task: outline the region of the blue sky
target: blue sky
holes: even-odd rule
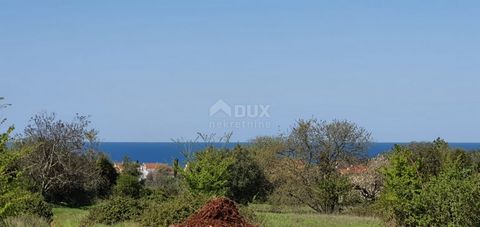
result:
[[[375,141],[393,141],[432,140],[439,136],[455,142],[480,142],[480,28],[480,1],[213,1],[0,1],[0,95],[13,105],[2,113],[20,132],[33,114],[44,111],[57,112],[61,118],[71,119],[75,113],[91,115],[92,125],[99,130],[102,141],[168,141],[173,138],[194,138],[196,132],[217,133],[233,131],[233,140],[244,141],[258,135],[271,135],[286,131],[298,118],[348,119],[372,131]],[[209,108],[220,99],[231,105],[267,105],[270,117],[242,118],[209,115]],[[267,122],[270,127],[211,127],[211,122]]]

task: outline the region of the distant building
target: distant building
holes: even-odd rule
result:
[[[114,168],[116,169],[117,173],[119,173],[123,172],[124,168],[123,163],[114,163]]]
[[[151,173],[156,172],[160,172],[164,174],[173,176],[173,172],[174,172],[172,167],[165,163],[142,163],[139,167],[138,169],[141,174],[140,177],[142,179],[146,179],[147,175]],[[123,163],[114,163],[114,168],[118,171],[116,172],[121,173],[124,169]]]

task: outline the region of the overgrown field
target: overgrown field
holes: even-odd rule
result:
[[[67,208],[62,207],[60,208],[55,208],[53,209],[54,215],[53,220],[54,218],[53,225],[53,226],[58,227],[76,227],[80,226],[81,221],[88,215],[88,210],[86,207],[85,209]],[[113,226],[120,227],[136,227],[140,225],[133,223],[120,223]],[[108,226],[106,225],[97,224],[96,227],[99,227]]]
[[[344,215],[328,215],[309,213],[301,214],[297,213],[293,213],[299,210],[296,208],[284,208],[281,212],[285,211],[290,213],[277,213],[258,211],[256,213],[259,219],[261,226],[270,227],[282,227],[313,226],[381,226],[381,221],[375,218],[369,217],[359,217]],[[54,208],[54,226],[59,227],[76,227],[80,225],[82,219],[85,218],[88,213],[88,209],[62,208]],[[127,223],[122,223],[113,225],[119,227],[136,227],[141,225],[129,222]],[[95,225],[99,227],[106,225]],[[254,205],[253,209],[258,209]]]

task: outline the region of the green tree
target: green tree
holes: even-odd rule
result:
[[[114,190],[115,194],[120,196],[124,196],[134,198],[139,198],[143,195],[144,189],[144,182],[140,178],[139,164],[135,162],[130,161],[129,157],[125,157],[123,163],[122,162],[123,170],[118,177]]]
[[[101,180],[97,190],[98,190],[98,195],[101,197],[106,197],[110,195],[118,177],[118,174],[113,164],[108,158],[105,154],[100,154],[96,161],[96,165],[97,171],[98,171],[101,178]]]
[[[425,226],[480,226],[480,194],[480,179],[479,175],[470,170],[463,167],[457,163],[448,166],[442,171],[438,177],[434,177],[425,187],[420,196],[426,208],[425,212],[418,221],[418,225]]]
[[[229,184],[229,190],[227,194],[229,197],[237,202],[245,204],[251,202],[255,199],[261,200],[265,200],[271,190],[271,186],[264,174],[260,166],[256,162],[251,152],[238,144],[233,150],[232,153],[234,160],[233,164],[229,167],[229,171],[232,175]]]
[[[216,195],[226,195],[229,191],[230,182],[232,178],[232,174],[229,170],[235,160],[229,153],[229,151],[225,149],[217,149],[211,146],[204,150],[194,153],[193,158],[189,160],[185,169],[182,174],[182,176],[191,192],[198,192]]]
[[[286,150],[280,154],[283,156],[285,172],[284,191],[293,198],[319,212],[325,212],[330,213],[338,210],[344,196],[351,189],[346,182],[346,178],[338,174],[337,168],[354,163],[366,156],[366,151],[370,143],[371,137],[369,132],[353,123],[348,121],[337,121],[327,122],[314,119],[308,120],[299,120],[286,138]]]
[[[418,164],[414,162],[413,156],[412,152],[408,149],[396,144],[390,157],[390,164],[384,171],[385,182],[384,183],[384,191],[381,197],[381,202],[384,206],[387,219],[393,220],[400,225],[410,225],[415,223],[415,221],[418,217],[419,201],[419,195],[421,192],[421,186],[422,184],[421,177],[418,172]]]
[[[43,200],[41,195],[28,191],[26,183],[22,178],[23,172],[17,167],[18,160],[30,152],[31,152],[31,148],[24,147],[22,150],[7,147],[10,137],[10,135],[14,129],[13,127],[9,127],[7,131],[3,133],[0,133],[0,220],[10,216],[16,216],[24,214],[34,214],[51,221],[52,213],[51,207]],[[4,119],[0,121],[0,125],[6,121]],[[0,109],[5,106],[0,105]]]
[[[56,203],[64,203],[75,206],[91,203],[95,197],[101,178],[95,166],[95,153],[89,147],[92,136],[96,134],[94,130],[89,128],[89,122],[87,117],[77,115],[72,122],[65,122],[61,120],[57,120],[55,114],[44,114],[35,115],[31,120],[30,124],[26,127],[22,138],[15,143],[16,147],[30,146],[35,147],[33,151],[23,158],[20,164],[25,169],[26,175],[36,191],[40,192],[48,201]]]

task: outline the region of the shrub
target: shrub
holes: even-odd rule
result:
[[[254,199],[265,200],[268,194],[272,189],[264,174],[263,170],[258,164],[254,158],[252,152],[238,145],[233,150],[210,147],[205,150],[195,153],[192,159],[188,163],[187,167],[182,176],[190,190],[195,193],[204,193],[219,196],[226,196],[240,203],[245,204],[254,200]]]
[[[238,145],[232,150],[232,155],[234,159],[234,163],[229,168],[229,172],[233,173],[229,182],[229,188],[227,196],[236,202],[244,204],[251,202],[255,199],[264,201],[271,190],[271,186],[265,176],[263,171],[253,158],[252,153]]]
[[[213,147],[210,147],[205,150],[195,153],[193,160],[189,160],[188,164],[182,175],[189,189],[195,193],[205,193],[213,195],[226,195],[229,189],[229,184],[232,175],[228,168],[235,162],[228,150],[220,150]]]
[[[182,222],[197,210],[203,206],[208,200],[209,196],[201,194],[184,194],[161,203],[151,203],[139,219],[140,223],[144,226],[169,226],[173,224]]]
[[[412,152],[406,148],[396,145],[390,157],[390,166],[387,167],[384,172],[385,178],[384,186],[385,188],[380,200],[381,205],[384,209],[384,215],[387,220],[396,222],[399,225],[413,225],[419,213],[419,196],[421,192],[421,177],[418,173],[418,165],[414,162]]]
[[[480,226],[480,194],[480,179],[478,175],[472,175],[470,170],[462,169],[457,166],[447,167],[438,177],[431,180],[426,186],[421,196],[425,209],[425,214],[418,220],[418,224],[424,226]]]
[[[51,206],[44,201],[41,195],[31,193],[27,191],[21,189],[17,189],[6,193],[0,196],[0,218],[10,217],[15,216],[26,214],[32,214],[43,218],[50,222],[53,215],[52,211]]]
[[[127,197],[119,197],[117,196],[100,204],[92,209],[83,224],[90,223],[98,223],[110,225],[120,222],[131,220],[137,217],[142,213],[143,207],[141,203],[137,200]]]
[[[427,176],[420,172],[419,168],[425,159],[416,157],[417,154],[412,153],[408,148],[396,146],[390,158],[390,165],[385,171],[385,190],[381,198],[380,203],[385,212],[387,220],[393,222],[397,225],[404,226],[480,226],[480,218],[478,215],[480,211],[480,176],[476,172],[470,169],[470,165],[464,152],[460,152],[457,150],[448,150],[444,152],[445,158],[441,164],[443,166],[438,173]]]
[[[0,226],[11,227],[30,227],[34,226],[37,227],[48,227],[50,226],[48,222],[48,221],[43,218],[34,215],[28,214],[30,215],[22,215],[14,217],[9,217],[2,221],[0,221]]]
[[[100,154],[96,161],[96,168],[99,173],[101,180],[99,185],[97,189],[98,196],[104,198],[109,196],[112,192],[114,186],[118,177],[118,174],[113,164],[108,158],[105,154]]]
[[[146,178],[145,182],[145,186],[149,188],[158,189],[162,190],[169,196],[174,196],[178,195],[182,191],[181,184],[181,180],[178,178],[161,172],[155,171],[156,172],[149,173]]]
[[[87,117],[77,115],[74,121],[70,122],[65,122],[57,119],[55,114],[47,114],[45,113],[34,116],[26,127],[22,136],[13,144],[17,147],[33,147],[32,151],[27,154],[18,164],[25,172],[24,176],[28,178],[34,190],[40,192],[45,199],[49,202],[67,204],[71,206],[86,205],[94,201],[96,194],[98,184],[101,179],[95,167],[95,153],[93,145],[95,141],[97,132],[89,127],[90,122]]]
[[[116,185],[114,189],[115,194],[119,196],[127,196],[133,198],[138,198],[142,195],[143,185],[142,183],[137,176],[129,175],[130,174],[121,173],[117,181]]]

